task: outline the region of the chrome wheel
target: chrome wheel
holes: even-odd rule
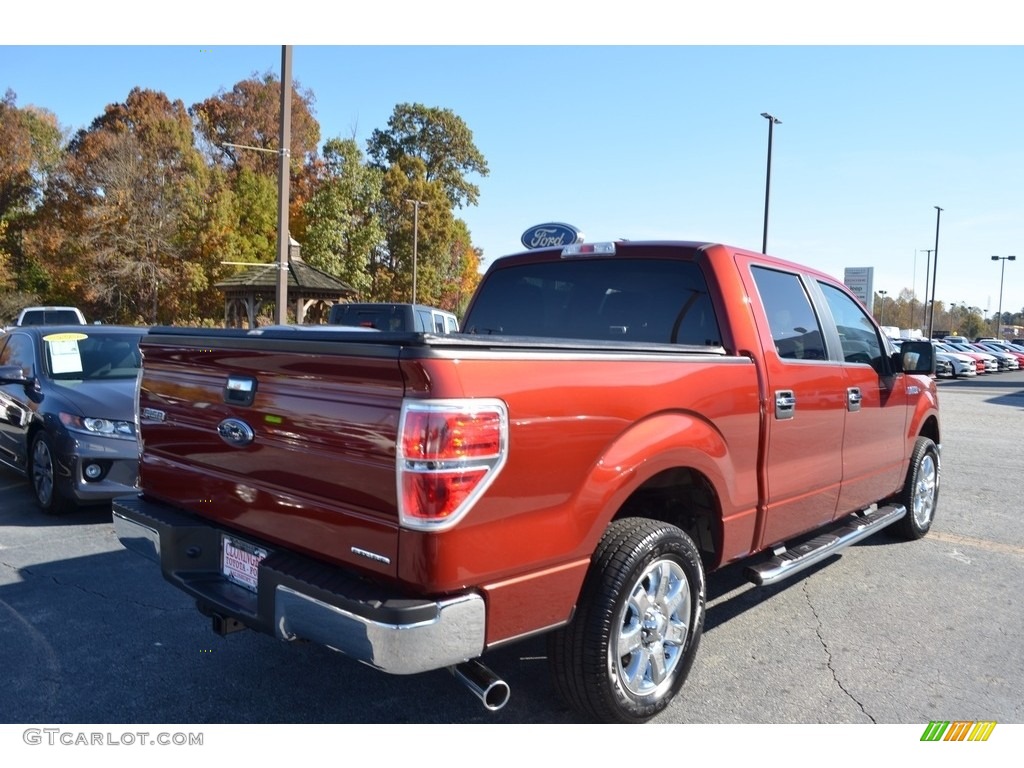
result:
[[[903,488],[895,500],[906,508],[907,512],[892,529],[905,539],[913,540],[921,538],[929,531],[935,516],[939,494],[940,472],[939,454],[936,444],[929,438],[919,437],[915,443]]]
[[[682,658],[688,634],[691,609],[690,588],[682,567],[673,560],[659,560],[650,564],[633,586],[621,612],[617,642],[610,650],[612,667],[625,688],[637,697],[657,694],[659,687],[671,684],[672,675]]]
[[[666,708],[682,687],[695,658],[703,626],[706,591],[701,556],[689,535],[673,525],[646,518],[622,518],[609,524],[595,552],[571,623],[549,635],[548,648],[555,688],[562,699],[590,721],[630,723],[645,722]]]
[[[925,454],[919,466],[913,496],[913,506],[910,511],[918,527],[925,528],[929,526],[934,513],[938,475],[937,468],[933,455],[929,452]]]

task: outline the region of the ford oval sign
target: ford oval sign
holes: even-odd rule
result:
[[[582,232],[573,226],[562,223],[546,223],[531,227],[524,232],[521,238],[522,244],[529,249],[563,246],[581,242],[584,236]]]

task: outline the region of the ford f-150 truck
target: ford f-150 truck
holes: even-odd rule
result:
[[[457,334],[266,331],[255,337],[240,331],[157,327],[144,338],[138,409],[141,443],[141,492],[114,501],[114,526],[123,545],[157,560],[166,579],[193,597],[219,634],[250,627],[281,639],[318,642],[388,673],[407,674],[448,668],[493,710],[506,703],[509,688],[479,657],[500,646],[546,632],[555,690],[587,720],[637,722],[652,718],[677,695],[694,661],[705,618],[705,573],[744,559],[754,584],[772,584],[887,526],[907,540],[922,537],[932,525],[939,491],[940,429],[932,344],[907,340],[897,352],[852,293],[830,275],[720,243],[622,241],[540,249],[495,260],[483,278]]]

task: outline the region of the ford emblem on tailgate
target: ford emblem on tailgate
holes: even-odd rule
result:
[[[524,232],[521,238],[522,244],[529,249],[559,246],[565,246],[583,241],[583,233],[573,226],[562,223],[546,223],[531,227]]]
[[[231,445],[239,447],[245,446],[251,443],[254,439],[254,433],[250,426],[243,421],[233,418],[223,420],[219,425],[217,429],[220,436],[224,441]]]

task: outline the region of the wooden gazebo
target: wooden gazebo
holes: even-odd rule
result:
[[[257,319],[264,307],[276,303],[278,263],[255,264],[214,285],[225,294],[225,326],[255,328]],[[293,304],[296,322],[303,323],[310,308],[318,304],[324,305],[320,314],[325,317],[330,305],[339,301],[356,297],[357,291],[350,285],[327,273],[306,264],[301,258],[299,243],[290,238],[288,272],[288,298]]]

